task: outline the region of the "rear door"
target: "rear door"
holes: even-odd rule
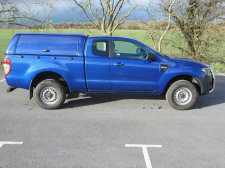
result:
[[[110,92],[111,90],[110,77],[110,67],[109,48],[109,42],[107,39],[97,38],[89,38],[87,42],[86,50],[85,63],[86,79],[87,87],[89,92]]]
[[[148,52],[143,46],[139,44],[135,41],[131,41],[124,39],[117,39],[112,41],[111,46],[112,51],[111,62],[111,75],[112,89],[114,92],[118,91],[125,92],[155,92],[158,88],[158,81],[161,74],[159,67],[159,63],[156,61],[150,61],[146,59]]]

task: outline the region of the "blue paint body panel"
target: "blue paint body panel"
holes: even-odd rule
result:
[[[155,95],[161,95],[165,90],[169,82],[174,78],[180,76],[190,76],[197,79],[202,79],[206,76],[202,70],[206,65],[186,59],[178,59],[164,56],[142,43],[136,40],[122,37],[113,37],[103,36],[89,37],[84,35],[64,34],[25,34],[16,34],[11,41],[6,52],[6,58],[10,59],[12,63],[12,67],[10,73],[6,76],[6,80],[9,86],[17,88],[29,89],[33,79],[42,73],[49,72],[58,74],[65,80],[71,93],[75,91],[86,93],[149,93]],[[153,54],[155,57],[153,62],[145,59],[138,59],[130,58],[129,55],[126,57],[114,57],[111,52],[108,57],[96,55],[93,51],[93,43],[100,40],[101,41],[106,41],[111,48],[112,41],[123,41],[130,42],[139,46],[149,53]],[[162,65],[166,65],[168,69],[164,71],[162,69]]]

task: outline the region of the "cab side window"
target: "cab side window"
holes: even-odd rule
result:
[[[93,44],[93,53],[96,55],[100,56],[104,56],[108,57],[109,55],[109,43],[106,41],[95,41]]]
[[[125,41],[113,41],[112,44],[112,51],[113,57],[125,57],[133,59],[145,59],[147,56],[147,52],[140,46],[134,43]]]

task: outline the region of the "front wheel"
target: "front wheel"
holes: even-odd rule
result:
[[[37,104],[41,107],[45,109],[55,109],[60,108],[61,105],[65,102],[66,96],[65,88],[57,81],[55,80],[45,80],[41,82],[37,85],[37,86],[35,90],[35,99]]]
[[[197,101],[199,96],[199,94],[194,84],[186,80],[180,80],[175,82],[174,82],[169,88],[166,94],[166,98],[170,105],[174,108],[178,110],[187,110],[193,108]]]

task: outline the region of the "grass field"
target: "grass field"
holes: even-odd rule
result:
[[[91,29],[51,29],[46,31],[42,30],[28,30],[18,29],[20,30],[12,29],[0,29],[0,60],[2,60],[4,56],[4,53],[9,41],[16,32],[46,32],[67,33],[78,33],[90,35],[98,35],[102,34],[99,31]],[[176,47],[184,47],[185,43],[182,36],[180,32],[174,31],[170,31],[166,36],[162,46],[162,53],[173,56],[182,57],[186,56],[184,55],[186,54],[181,51]],[[215,44],[209,47],[207,52],[209,53],[212,58],[221,58],[225,61],[225,31],[218,32],[216,33],[212,31],[210,34],[213,38],[211,38],[215,41],[211,44]],[[146,30],[119,30],[114,33],[114,35],[119,36],[125,36],[139,40],[150,46],[153,46],[153,41],[149,38],[148,33]],[[219,72],[225,73],[225,64],[214,62],[216,63],[212,63],[218,73]],[[160,31],[157,31],[158,34],[160,34]]]

